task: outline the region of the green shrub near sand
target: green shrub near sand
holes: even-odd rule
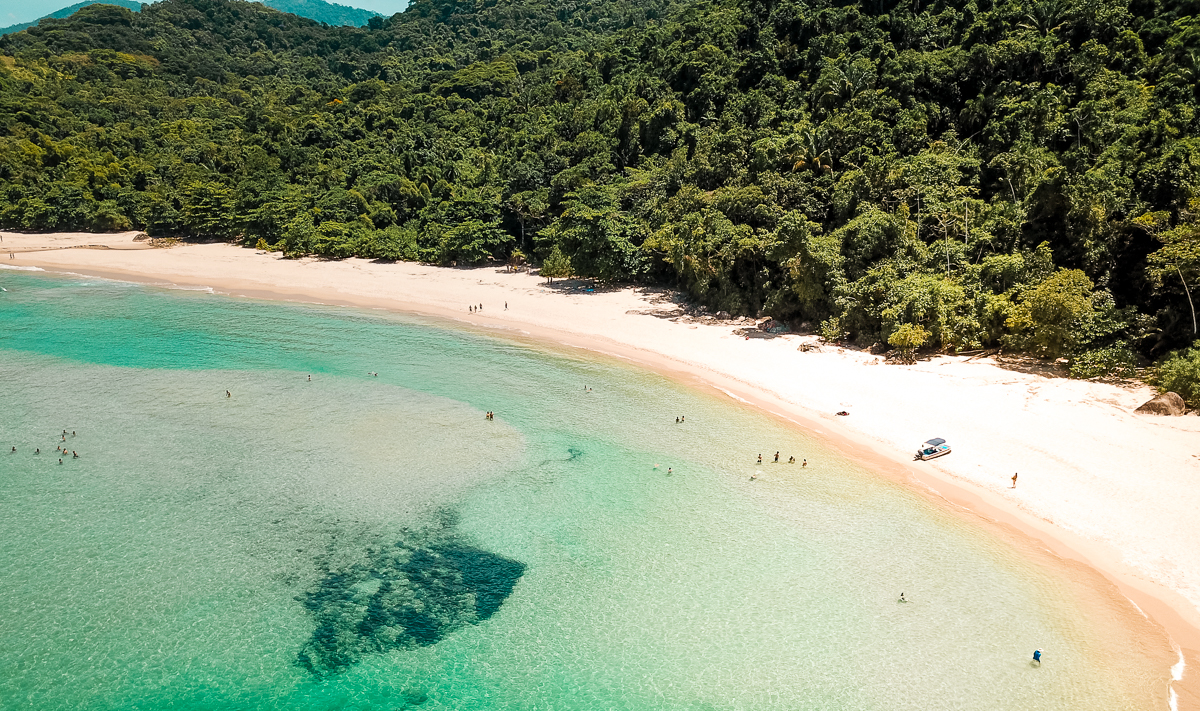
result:
[[[1180,395],[1190,407],[1200,408],[1200,339],[1189,349],[1174,352],[1159,365],[1153,382],[1162,392],[1174,392]]]

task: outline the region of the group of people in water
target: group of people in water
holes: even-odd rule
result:
[[[75,450],[69,450],[64,446],[58,445],[55,450],[64,456],[70,451],[71,458],[76,459],[80,458],[78,454]],[[68,431],[64,429],[61,434],[61,441],[66,442]],[[15,445],[11,447],[10,454],[18,453]],[[35,455],[40,455],[40,447],[35,447]],[[75,437],[77,432],[71,431],[69,436]],[[63,459],[59,457],[58,464],[63,464]]]
[[[485,419],[488,420],[493,420],[494,418],[494,414],[492,411],[488,411],[485,415]]]
[[[776,451],[773,463],[780,463],[780,452]],[[790,456],[787,461],[788,464],[795,464],[796,460],[794,456]],[[762,454],[760,453],[757,458],[757,464],[763,464],[763,459]],[[802,467],[807,467],[807,459],[802,459]]]

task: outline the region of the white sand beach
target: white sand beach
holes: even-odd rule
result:
[[[548,283],[536,275],[493,267],[464,269],[365,261],[284,260],[278,255],[223,244],[183,245],[161,250],[133,240],[135,234],[3,234],[0,268],[33,267],[154,283],[209,287],[228,294],[395,309],[461,321],[466,328],[507,329],[507,335],[585,348],[633,360],[702,388],[717,388],[820,434],[846,454],[934,496],[998,529],[1014,529],[1076,566],[1081,562],[1104,576],[1139,610],[1168,631],[1186,662],[1175,685],[1179,708],[1200,708],[1200,429],[1200,416],[1156,417],[1132,412],[1155,393],[1147,386],[1070,380],[1047,368],[966,356],[941,356],[909,366],[886,364],[881,357],[795,334],[751,339],[734,332],[754,325],[687,314],[667,290],[630,288],[591,291],[581,282]],[[954,447],[952,455],[930,462],[912,462],[917,444],[933,436],[946,438]]]

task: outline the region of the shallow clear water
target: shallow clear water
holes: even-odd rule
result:
[[[1146,709],[1153,679],[1134,654],[1127,668],[1097,663],[1106,645],[1063,586],[1004,547],[893,484],[879,480],[802,435],[742,406],[690,391],[653,374],[594,358],[567,357],[379,312],[263,302],[75,277],[0,272],[0,488],[0,707],[40,709],[212,708],[879,709]],[[811,465],[753,464],[779,451]],[[1035,647],[1048,650],[1044,667],[1028,663]],[[64,427],[69,455],[58,465]]]

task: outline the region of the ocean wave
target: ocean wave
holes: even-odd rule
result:
[[[0,269],[14,270],[19,271],[34,271],[41,272],[46,270],[39,267],[31,266],[21,266],[0,264]]]

